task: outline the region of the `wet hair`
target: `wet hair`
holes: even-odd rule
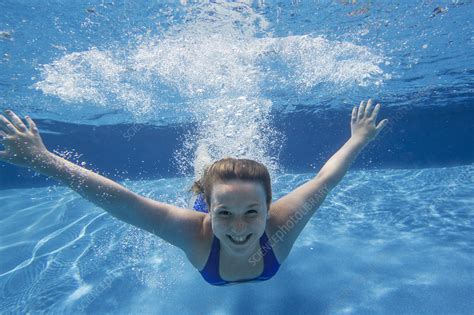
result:
[[[267,209],[268,211],[272,199],[272,195],[270,175],[266,166],[256,161],[248,159],[239,159],[227,157],[213,163],[205,168],[203,174],[199,180],[195,181],[190,190],[196,194],[203,193],[204,197],[209,209],[213,185],[218,182],[222,182],[230,180],[241,180],[261,183],[264,189],[266,197]]]

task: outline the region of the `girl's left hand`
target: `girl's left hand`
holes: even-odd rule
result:
[[[367,143],[375,139],[380,132],[388,123],[388,119],[383,120],[376,125],[377,116],[380,109],[380,104],[377,104],[372,112],[372,101],[370,98],[367,103],[363,101],[361,102],[359,107],[356,106],[353,108],[351,122],[351,137],[362,141]]]

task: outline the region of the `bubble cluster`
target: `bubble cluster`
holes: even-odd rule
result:
[[[148,33],[136,38],[126,47],[107,50],[94,48],[84,52],[70,53],[42,68],[42,80],[34,85],[45,94],[55,95],[67,102],[83,103],[83,106],[99,106],[122,110],[149,122],[159,117],[167,116],[170,124],[176,122],[193,124],[193,132],[182,138],[183,144],[176,154],[176,162],[183,174],[190,174],[193,162],[188,160],[194,153],[198,142],[205,141],[208,145],[211,157],[217,159],[227,156],[252,158],[268,165],[272,172],[279,168],[275,157],[283,143],[283,137],[271,125],[274,95],[286,95],[306,93],[323,84],[329,84],[336,89],[347,89],[354,85],[378,84],[382,79],[382,71],[378,65],[384,59],[365,47],[346,42],[328,40],[320,36],[305,35],[301,36],[273,37],[270,32],[264,33],[270,24],[264,16],[245,4],[225,3],[191,5],[185,18],[186,23],[173,25],[161,35]],[[256,36],[263,33],[267,36]]]

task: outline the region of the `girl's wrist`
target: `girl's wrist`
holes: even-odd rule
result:
[[[351,142],[355,145],[363,147],[364,147],[371,141],[366,138],[358,136],[354,136],[354,135],[348,140]]]
[[[54,165],[54,160],[55,162],[56,155],[50,152],[51,151],[46,151],[38,154],[32,159],[31,168],[37,172],[42,173],[46,173],[44,172],[52,166],[50,165]]]

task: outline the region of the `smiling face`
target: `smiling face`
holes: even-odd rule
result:
[[[229,254],[237,256],[250,255],[259,245],[259,239],[264,233],[268,216],[266,200],[266,195],[262,184],[254,181],[232,180],[218,182],[213,185],[211,196],[211,210],[210,212],[213,232]]]

